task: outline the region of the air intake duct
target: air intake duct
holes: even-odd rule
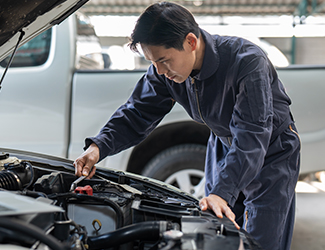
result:
[[[34,173],[33,168],[30,163],[26,162],[19,162],[21,163],[14,164],[10,163],[4,165],[4,170],[0,171],[0,188],[8,190],[15,191],[22,190],[29,187],[33,179]]]

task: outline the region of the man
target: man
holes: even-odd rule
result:
[[[96,137],[86,139],[85,151],[74,163],[77,175],[85,174],[94,175],[95,169],[89,172],[93,165],[104,158],[141,142],[157,125],[172,108],[175,102],[180,103],[195,121],[206,124],[212,130],[208,143],[206,161],[206,197],[199,202],[202,210],[211,209],[219,217],[226,216],[235,222],[235,216],[231,209],[241,191],[245,194],[244,228],[267,250],[290,249],[294,221],[295,201],[295,187],[298,176],[300,143],[289,108],[291,102],[284,89],[271,62],[259,47],[241,38],[231,37],[213,36],[198,27],[191,13],[181,6],[171,3],[155,3],[147,8],[139,18],[132,34],[130,46],[134,52],[140,44],[146,58],[152,62],[145,75],[140,79],[128,101],[117,110]]]

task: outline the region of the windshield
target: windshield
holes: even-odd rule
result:
[[[9,67],[27,67],[38,66],[44,64],[47,60],[49,55],[51,42],[52,30],[53,29],[49,29],[28,42],[20,47],[17,51],[12,63]],[[10,55],[0,62],[1,67],[6,67],[11,55]]]

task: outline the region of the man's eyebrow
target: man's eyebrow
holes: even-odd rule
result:
[[[165,58],[165,56],[161,57],[155,61],[153,62],[158,62],[164,60]]]

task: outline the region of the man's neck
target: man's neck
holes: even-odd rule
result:
[[[205,44],[204,40],[202,36],[202,34],[200,34],[200,36],[198,40],[198,44],[196,50],[196,60],[194,65],[193,70],[201,70],[202,65],[204,57],[205,48]]]

